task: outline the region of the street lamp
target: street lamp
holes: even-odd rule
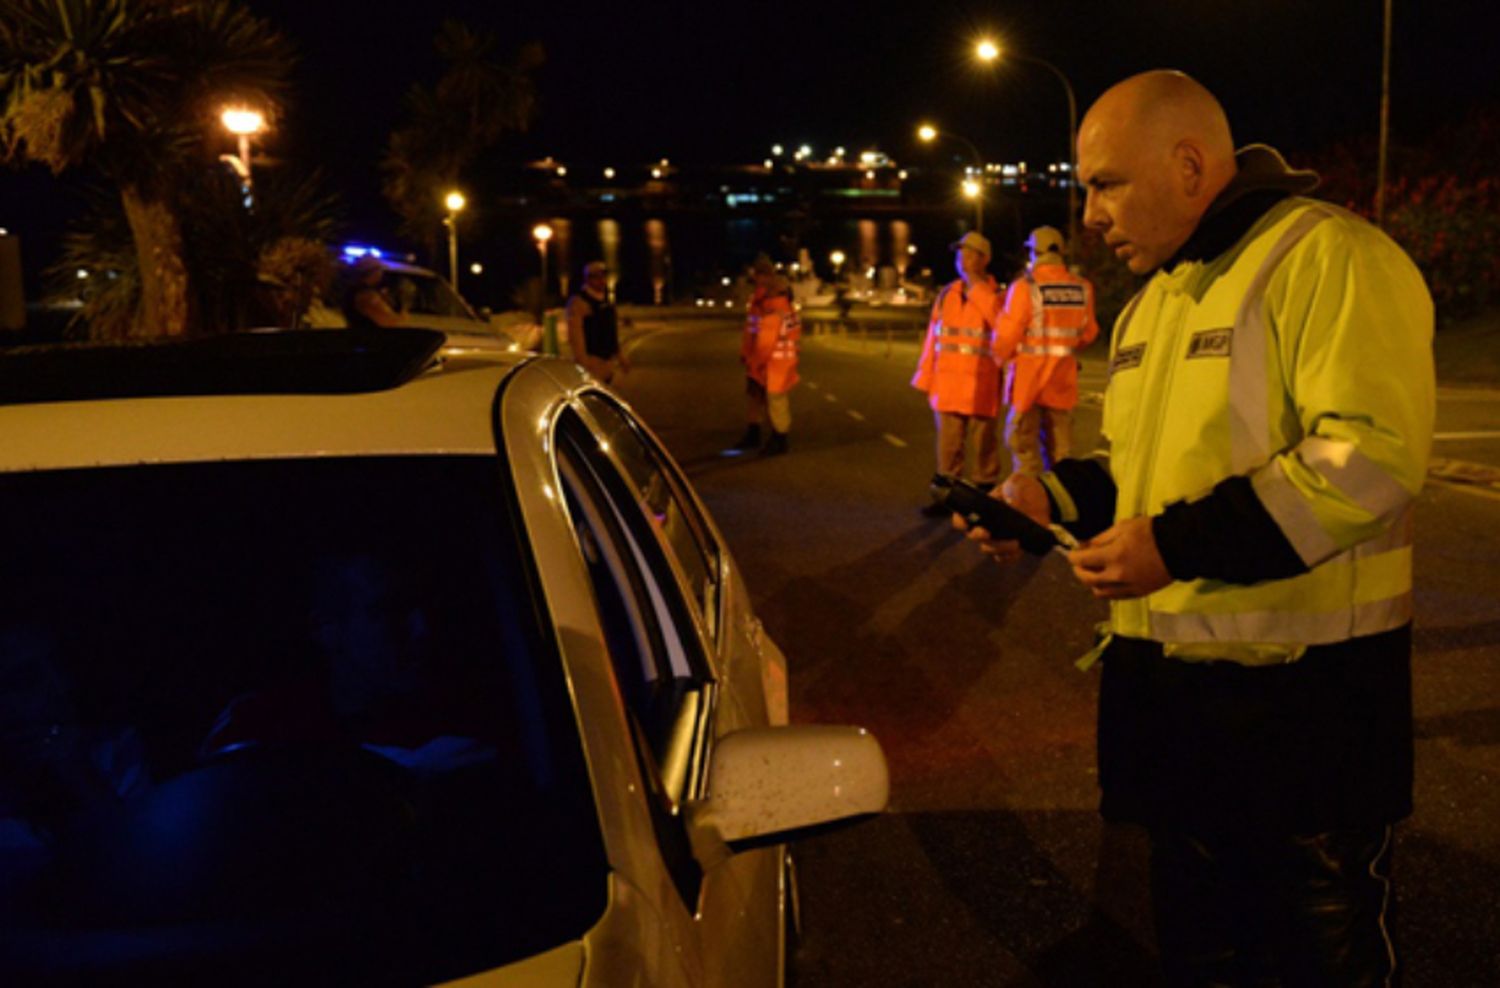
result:
[[[976,57],[987,64],[995,62],[1004,54],[1008,57],[1020,61],[1033,63],[1050,71],[1062,84],[1066,93],[1068,109],[1068,207],[1068,234],[1070,249],[1078,250],[1078,211],[1076,194],[1077,184],[1076,158],[1077,128],[1076,97],[1072,86],[1063,72],[1050,62],[1037,57],[1013,52],[1003,53],[999,45],[991,39],[981,39],[976,45]]]
[[[238,155],[221,154],[220,160],[230,165],[240,179],[246,206],[250,204],[252,187],[250,138],[263,132],[266,126],[264,115],[259,111],[248,108],[231,106],[223,109],[220,116],[221,121],[226,130],[238,138]]]
[[[466,206],[466,199],[462,193],[456,190],[449,191],[444,200],[447,214],[443,221],[448,231],[448,238],[450,269],[450,282],[456,292],[458,285],[458,270],[456,220],[457,216]]]
[[[942,137],[963,144],[969,151],[973,159],[973,167],[974,173],[982,176],[983,170],[982,156],[975,145],[966,138],[945,130],[941,130],[929,123],[924,123],[917,129],[917,137],[924,143],[932,143]],[[972,179],[966,179],[962,187],[965,197],[972,199],[975,204],[975,231],[983,234],[983,189],[979,182]]]
[[[829,258],[834,267],[834,273],[836,279],[841,275],[841,269],[847,258],[843,251],[835,249],[831,253]]]
[[[533,228],[532,235],[537,245],[540,258],[541,296],[545,300],[548,280],[548,243],[554,235],[553,227],[545,223],[541,223]]]

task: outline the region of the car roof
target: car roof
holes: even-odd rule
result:
[[[495,449],[493,405],[500,382],[533,357],[471,336],[452,339],[429,330],[385,330],[369,333],[321,331],[239,334],[233,337],[146,345],[24,348],[0,354],[0,472],[154,463],[337,456],[492,453]]]

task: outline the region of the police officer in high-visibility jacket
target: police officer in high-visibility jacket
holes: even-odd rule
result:
[[[1078,398],[1078,362],[1074,352],[1092,343],[1099,333],[1094,311],[1094,289],[1088,280],[1069,271],[1064,263],[1062,233],[1045,225],[1034,230],[1026,243],[1030,253],[1029,271],[1010,285],[997,332],[995,359],[1006,364],[1003,400],[1009,408],[1005,436],[1012,455],[1014,471],[1037,474],[1072,452],[1072,414]]]
[[[1262,144],[1235,151],[1224,110],[1205,88],[1180,73],[1157,71],[1127,79],[1100,96],[1079,127],[1077,176],[1088,188],[1084,220],[1134,273],[1151,276],[1115,323],[1102,425],[1109,452],[1095,458],[1061,460],[1048,475],[1008,477],[1001,495],[1034,518],[1067,524],[1086,543],[1066,556],[1078,580],[1112,607],[1102,650],[1098,742],[1101,811],[1108,820],[1143,823],[1151,838],[1155,925],[1168,984],[1389,985],[1396,963],[1389,930],[1391,825],[1411,812],[1414,762],[1411,697],[1413,505],[1425,479],[1435,413],[1432,300],[1415,265],[1385,233],[1350,212],[1303,196],[1317,181]],[[1021,550],[976,528],[970,535],[1002,561]]]
[[[995,329],[1002,301],[1001,288],[987,271],[992,253],[989,240],[972,230],[952,245],[959,278],[943,288],[936,299],[912,386],[928,393],[937,424],[937,474],[949,477],[965,477],[984,487],[994,486],[1000,470],[996,421],[1000,405],[1000,379],[993,348]],[[952,512],[934,500],[923,508],[923,514],[944,518]],[[975,447],[974,459],[966,463],[968,446]]]
[[[791,422],[790,393],[797,382],[798,344],[801,334],[800,320],[788,281],[776,271],[769,259],[758,259],[752,270],[757,285],[750,301],[742,340],[741,359],[746,371],[748,431],[737,448],[749,449],[758,444],[761,424],[768,422],[771,433],[759,451],[764,455],[779,455],[788,451]]]

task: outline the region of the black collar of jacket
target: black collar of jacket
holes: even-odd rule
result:
[[[1236,152],[1237,174],[1210,206],[1189,239],[1162,267],[1168,271],[1181,262],[1210,260],[1233,246],[1266,211],[1285,197],[1309,193],[1317,186],[1319,179],[1315,171],[1292,169],[1278,151],[1268,145],[1252,144]]]

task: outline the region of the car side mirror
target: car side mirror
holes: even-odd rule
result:
[[[709,798],[689,804],[686,809],[694,846],[706,867],[731,853],[806,837],[833,825],[851,823],[885,810],[889,794],[889,774],[880,743],[863,728],[844,726],[796,725],[736,730],[716,743],[709,769]]]

